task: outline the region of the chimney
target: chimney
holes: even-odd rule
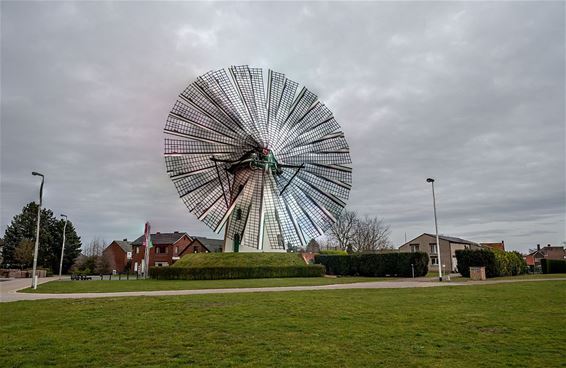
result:
[[[540,244],[537,244],[537,251],[540,251]]]
[[[156,232],[156,234],[160,234],[160,232]]]
[[[178,234],[180,232],[178,231],[174,231],[175,234]]]
[[[127,238],[124,238],[123,241],[127,241]]]

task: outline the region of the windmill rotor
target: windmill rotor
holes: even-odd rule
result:
[[[209,72],[199,77],[180,94],[166,120],[165,157],[166,169],[181,198],[191,213],[216,232],[225,231],[225,251],[284,251],[290,246],[305,246],[310,239],[320,236],[331,226],[346,204],[351,187],[352,173],[349,147],[342,131],[328,108],[318,100],[315,94],[279,73],[269,70],[264,84],[262,69],[245,66],[234,66],[229,68]]]

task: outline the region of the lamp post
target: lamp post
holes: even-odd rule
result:
[[[436,235],[436,241],[438,262],[439,281],[443,280],[442,276],[441,257],[439,238],[438,232],[437,217],[436,209],[435,196],[434,185],[435,179],[431,178],[427,178],[425,182],[431,183],[432,187],[433,202],[434,214],[435,225]]]
[[[38,253],[39,241],[40,220],[42,201],[42,196],[44,181],[44,175],[37,172],[32,172],[32,176],[38,176],[42,177],[39,194],[39,199],[37,219],[36,236],[34,252],[34,256],[32,274],[32,288],[35,289],[37,288],[37,278],[36,273]]]
[[[61,279],[62,275],[62,269],[64,253],[65,243],[66,237],[66,233],[67,219],[68,221],[67,215],[63,214],[60,215],[60,216],[65,218],[65,220],[63,232],[63,238],[61,254],[60,262],[59,275],[59,279]]]

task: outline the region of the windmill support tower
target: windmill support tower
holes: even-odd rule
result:
[[[317,96],[305,88],[298,89],[298,84],[279,73],[268,70],[267,84],[264,84],[262,69],[245,66],[233,66],[226,70],[211,71],[199,77],[182,92],[168,116],[164,131],[169,137],[165,139],[165,160],[168,173],[188,210],[215,231],[225,233],[224,252],[285,252],[291,246],[304,247],[311,239],[319,236],[329,229],[346,204],[351,186],[351,162],[348,145],[339,125],[328,108],[317,100]]]

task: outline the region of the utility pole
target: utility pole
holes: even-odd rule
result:
[[[435,196],[434,185],[435,179],[431,178],[427,178],[427,182],[432,184],[433,203],[434,213],[435,226],[436,234],[436,241],[437,251],[438,263],[439,281],[443,280],[442,274],[441,257],[439,238],[437,220],[437,214],[436,209]]]
[[[66,229],[68,217],[64,214],[61,214],[60,216],[65,218],[65,220],[63,232],[63,238],[61,254],[60,262],[59,275],[59,280],[61,279],[62,275],[62,269],[64,254],[65,243],[66,237]]]
[[[32,176],[39,176],[42,178],[40,187],[39,196],[39,200],[37,218],[36,235],[34,252],[34,256],[32,274],[32,288],[37,290],[37,278],[36,273],[38,253],[39,241],[40,221],[42,202],[42,197],[44,181],[44,175],[37,172],[32,172]]]

